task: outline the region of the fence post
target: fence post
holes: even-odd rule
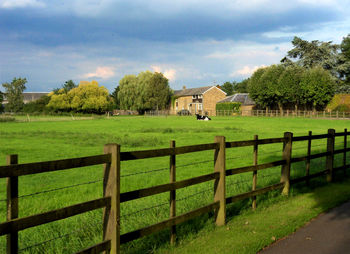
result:
[[[327,176],[327,180],[328,182],[332,182],[333,178],[333,170],[334,152],[335,133],[335,130],[333,129],[328,129],[327,147],[327,151],[329,154],[326,158],[326,168],[328,171]]]
[[[8,177],[7,180],[7,221],[18,218],[18,178],[19,177],[16,176],[12,177]],[[13,254],[18,253],[18,232],[14,232],[7,235],[7,254]],[[18,164],[18,155],[14,154],[15,155],[8,155],[6,158],[6,164],[9,165]]]
[[[347,145],[347,128],[345,128],[344,131],[344,150],[345,150],[343,154],[343,163],[344,171],[344,175],[346,175],[346,168],[347,170],[346,163],[346,157],[347,151],[346,153]]]
[[[176,182],[176,156],[175,154],[170,156],[170,183],[172,183]],[[176,216],[176,190],[172,190],[171,192],[170,190],[170,218],[172,218]],[[172,245],[175,244],[176,240],[176,227],[175,225],[171,227],[171,231],[170,242]],[[176,144],[174,140],[173,140],[171,141],[170,142],[170,148],[175,148],[176,146]]]
[[[309,131],[308,144],[307,153],[306,170],[306,177],[307,175],[306,182],[307,186],[309,186],[309,183],[310,179],[309,181],[310,167],[310,161],[311,149],[312,135],[312,131]]]
[[[104,147],[104,154],[111,154],[111,163],[106,163],[104,167],[104,173],[103,192],[105,197],[107,196],[111,197],[111,202],[110,206],[104,209],[103,222],[103,240],[111,240],[111,248],[110,253],[115,254],[120,254],[120,145],[116,144],[106,144]]]
[[[289,195],[290,185],[290,173],[291,163],[292,147],[292,143],[293,133],[289,132],[285,132],[284,135],[285,141],[284,139],[283,147],[283,151],[282,160],[286,160],[286,164],[282,165],[281,172],[281,182],[284,182],[285,184],[283,189],[282,192],[283,195]]]
[[[219,179],[216,179],[214,183],[214,202],[219,201],[220,205],[218,209],[215,210],[216,225],[219,226],[225,225],[226,219],[226,189],[225,185],[226,169],[226,158],[225,151],[226,147],[225,142],[225,136],[216,136],[214,142],[219,143],[219,148],[215,150],[214,159],[214,171],[220,173]]]
[[[253,160],[253,164],[256,165],[258,164],[258,135],[254,135],[254,139],[256,142],[254,143]],[[253,172],[253,176],[252,191],[256,190],[257,180],[257,170],[256,170],[254,171]],[[256,209],[256,196],[253,196],[252,199],[252,209]]]

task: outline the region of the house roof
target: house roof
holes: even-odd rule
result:
[[[40,98],[45,95],[48,95],[48,92],[25,92],[24,91],[23,96],[24,101],[34,101]]]
[[[248,93],[236,93],[236,94],[229,96],[228,96],[224,99],[216,103],[233,102],[239,102],[243,104],[241,105],[253,105],[257,104],[250,98]]]
[[[174,91],[174,95],[177,97],[187,96],[198,95],[204,94],[207,91],[213,88],[214,87],[221,90],[224,94],[225,92],[215,86],[207,86],[205,87],[192,88],[188,89],[176,90]]]
[[[23,97],[23,100],[26,101],[34,101],[40,98],[45,95],[47,95],[50,93],[46,92],[24,92],[22,93]],[[4,103],[8,102],[7,101],[6,94],[4,94]]]

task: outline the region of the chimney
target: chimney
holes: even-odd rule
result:
[[[186,86],[182,86],[184,87],[181,89],[185,90],[186,88]]]

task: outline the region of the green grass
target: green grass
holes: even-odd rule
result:
[[[10,122],[0,123],[0,164],[4,166],[6,154],[18,154],[20,163],[60,159],[93,155],[102,153],[104,144],[113,142],[121,144],[123,151],[169,147],[169,140],[176,140],[176,146],[211,143],[216,135],[224,135],[227,141],[252,139],[255,133],[261,138],[281,137],[285,131],[292,131],[295,136],[304,135],[311,129],[315,135],[326,133],[329,127],[342,132],[348,125],[347,120],[333,120],[290,118],[218,117],[213,117],[213,121],[197,121],[192,117],[115,117],[104,119],[74,121],[68,118],[57,121],[43,118],[30,122]],[[101,197],[102,193],[102,166],[83,168],[19,177],[19,196],[88,182],[90,184],[19,198],[19,217],[26,216]],[[101,241],[102,209],[20,232],[20,249],[67,234],[65,237],[33,248],[27,249],[21,253],[35,253],[50,250],[50,253],[71,253]],[[168,192],[150,197],[121,204],[121,229],[122,233],[155,223],[168,218]],[[169,182],[169,174],[168,170],[169,158],[156,158],[122,163],[121,191],[123,192]],[[213,172],[213,152],[207,151],[177,156],[177,181]],[[177,215],[186,212],[212,202],[212,182],[189,187],[177,191]],[[124,253],[140,253],[151,252],[158,248],[163,252],[168,240],[168,232],[162,233],[129,243],[122,247]],[[178,227],[178,237],[180,242],[190,239],[199,232],[211,232],[214,228],[210,214],[184,224]],[[227,168],[250,165],[252,161],[252,147],[227,150]],[[227,178],[227,197],[251,189],[251,174],[242,174]],[[259,163],[280,159],[282,148],[281,144],[259,146]],[[279,182],[280,166],[258,173],[258,187]],[[229,207],[228,213],[232,221],[239,214],[250,206],[249,199]],[[258,200],[259,204],[273,204],[281,199],[277,192],[273,192]],[[306,151],[306,142],[293,143],[293,156],[304,155]],[[305,166],[302,162],[292,166],[292,177],[303,175]],[[324,151],[326,140],[318,140],[313,143],[313,153]],[[324,169],[324,160],[312,161],[311,173]],[[6,189],[5,180],[0,180],[0,200],[5,199]],[[5,202],[0,202],[0,220],[5,222],[6,216]],[[0,237],[0,253],[4,251],[6,238]],[[342,144],[342,138],[336,138],[336,145],[340,148]],[[340,165],[342,156],[338,154],[336,162]],[[211,161],[195,165],[189,165],[198,161]],[[159,204],[165,204],[152,209],[146,209]]]

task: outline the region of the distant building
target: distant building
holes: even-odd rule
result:
[[[251,115],[251,111],[253,110],[256,105],[255,101],[253,100],[249,97],[249,93],[236,93],[236,94],[229,96],[228,95],[225,99],[218,101],[218,103],[231,102],[237,102],[241,103],[241,109],[242,115]]]
[[[23,100],[25,104],[30,102],[35,101],[44,96],[50,94],[47,92],[24,92],[23,95]],[[7,104],[8,102],[5,94],[4,97],[3,104]]]
[[[225,98],[226,94],[223,90],[216,86],[209,86],[196,88],[192,88],[188,89],[184,86],[182,90],[178,90],[174,91],[174,99],[171,104],[170,111],[173,115],[182,110],[188,110],[192,114],[198,113],[203,115],[205,114],[212,115],[216,115],[216,103],[221,100]]]

